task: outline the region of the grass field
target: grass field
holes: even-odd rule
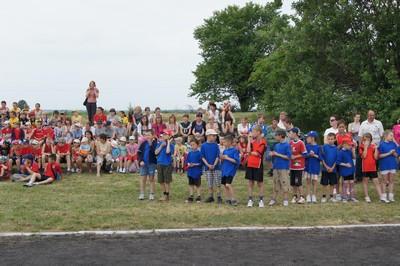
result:
[[[89,174],[65,176],[64,180],[48,186],[25,188],[20,183],[0,182],[0,231],[4,232],[15,231],[48,231],[124,229],[180,228],[203,227],[244,226],[295,226],[318,225],[358,224],[367,223],[400,223],[400,198],[396,203],[386,204],[379,203],[375,191],[371,191],[373,203],[334,203],[306,205],[298,205],[267,207],[263,209],[255,208],[250,209],[246,207],[246,182],[241,171],[235,179],[234,184],[240,204],[236,207],[223,205],[200,203],[187,204],[183,202],[188,195],[187,188],[187,181],[185,175],[174,175],[174,181],[172,185],[172,200],[168,203],[141,201],[137,200],[139,182],[137,174],[127,174],[105,175],[99,178]],[[267,177],[266,188],[266,203],[271,192],[271,182]],[[361,185],[357,185],[358,198],[362,200]],[[400,191],[400,186],[396,185],[396,191]]]

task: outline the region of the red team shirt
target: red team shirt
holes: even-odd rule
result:
[[[290,144],[291,150],[293,156],[297,155],[301,155],[305,153],[306,153],[306,148],[304,142],[300,140],[296,141],[291,140],[289,144]],[[305,159],[304,157],[300,157],[293,160],[290,160],[290,170],[304,170],[305,166]]]
[[[338,133],[336,135],[337,145],[341,145],[345,142],[347,142],[351,144],[352,146],[353,144],[353,139],[351,133],[346,133],[343,135],[342,135]]]
[[[374,153],[376,148],[376,145],[372,143],[368,146],[367,153],[367,154],[366,158],[363,158],[362,161],[362,172],[373,172],[377,171],[376,165],[376,161],[374,157]],[[365,144],[361,143],[359,148],[359,152],[360,156],[362,156],[364,149],[364,145]]]
[[[60,144],[56,145],[56,152],[59,153],[65,154],[69,152],[70,152],[70,144],[64,143],[66,144]]]

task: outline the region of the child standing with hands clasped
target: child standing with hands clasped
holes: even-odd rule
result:
[[[327,199],[326,195],[328,194],[328,185],[331,187],[329,192],[330,196],[330,202],[336,202],[336,191],[335,187],[338,182],[336,171],[336,164],[337,160],[338,150],[335,144],[336,137],[335,133],[330,132],[326,137],[327,139],[327,143],[323,145],[322,150],[322,161],[323,167],[322,171],[321,184],[323,187],[323,194],[321,199],[321,203],[326,203]]]
[[[158,142],[155,152],[157,156],[157,166],[158,182],[161,186],[163,192],[163,196],[158,200],[163,201],[169,201],[170,197],[170,184],[172,181],[172,156],[174,153],[174,146],[172,143],[172,132],[168,131],[163,131],[160,136],[162,140]]]
[[[221,182],[225,189],[226,202],[228,205],[237,206],[237,201],[235,200],[233,187],[232,186],[232,182],[236,174],[236,172],[240,164],[240,155],[238,149],[232,145],[233,143],[233,138],[231,135],[227,135],[224,139],[224,144],[225,148],[222,155],[221,154],[221,159],[222,163],[221,164],[222,178]]]
[[[317,203],[317,197],[316,199],[318,181],[321,170],[321,164],[320,160],[321,152],[320,146],[315,142],[318,137],[318,133],[315,131],[310,131],[307,135],[306,140],[307,144],[306,145],[307,154],[305,164],[305,170],[307,190],[306,203]]]
[[[305,158],[307,151],[304,142],[299,139],[299,135],[300,131],[297,127],[295,127],[289,130],[289,136],[291,140],[289,143],[291,147],[291,151],[292,155],[291,154],[290,169],[290,183],[293,189],[294,197],[293,195],[292,203],[304,204],[305,200],[303,194],[302,181],[305,165]]]
[[[398,148],[395,142],[393,141],[394,137],[392,131],[386,130],[383,135],[384,139],[380,144],[378,149],[379,153],[379,168],[384,181],[382,185],[382,197],[386,197],[387,201],[394,202],[394,191],[393,193],[394,185],[394,179],[396,175],[397,163],[396,159],[399,155],[396,152]],[[385,190],[388,189],[388,191]],[[385,193],[388,192],[388,194]]]
[[[354,191],[354,175],[355,169],[354,164],[355,152],[352,148],[352,144],[351,140],[344,140],[341,144],[341,148],[338,152],[337,164],[339,169],[339,173],[343,180],[342,202],[350,201],[357,202]]]
[[[263,169],[263,158],[266,147],[266,141],[262,135],[262,128],[257,125],[252,130],[248,137],[248,145],[247,147],[248,157],[246,170],[245,177],[248,181],[248,202],[247,207],[253,207],[253,192],[255,181],[257,183],[259,190],[259,207],[262,208],[264,207],[264,200],[263,202],[264,194]]]
[[[186,202],[191,204],[194,200],[194,191],[197,195],[196,200],[197,204],[201,202],[201,186],[202,164],[202,155],[199,149],[199,141],[195,139],[190,140],[191,150],[187,156],[187,166],[188,168],[187,173],[189,185],[189,192],[190,194]]]

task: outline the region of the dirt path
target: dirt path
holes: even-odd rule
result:
[[[74,265],[78,264],[91,265],[163,265],[167,264],[182,265],[264,265],[268,264],[281,265],[344,265],[400,265],[400,230],[396,228],[360,228],[356,229],[341,229],[294,231],[285,231],[217,232],[127,236],[121,237],[77,236],[57,237],[0,238],[0,265]]]

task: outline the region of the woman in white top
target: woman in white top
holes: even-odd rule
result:
[[[220,123],[220,114],[218,109],[217,108],[216,104],[213,102],[209,102],[207,114],[209,118],[210,117],[213,116],[215,121],[215,122]]]
[[[141,120],[139,124],[138,122],[137,129],[137,133],[140,137],[141,136],[146,132],[151,130],[152,128],[151,124],[149,120],[148,116],[144,115]]]
[[[352,134],[354,140],[358,142],[359,140],[359,136],[358,136],[361,123],[360,124],[361,115],[358,113],[356,113],[353,118],[354,119],[353,122],[348,125],[348,132]]]
[[[332,115],[329,120],[330,124],[331,127],[325,130],[324,135],[324,144],[327,144],[327,137],[329,133],[332,133],[337,134],[338,132],[338,124],[337,117],[336,115]]]
[[[248,123],[248,119],[249,118],[245,117],[241,119],[241,124],[240,122],[237,126],[237,129],[239,136],[247,136],[250,130],[250,124]]]

